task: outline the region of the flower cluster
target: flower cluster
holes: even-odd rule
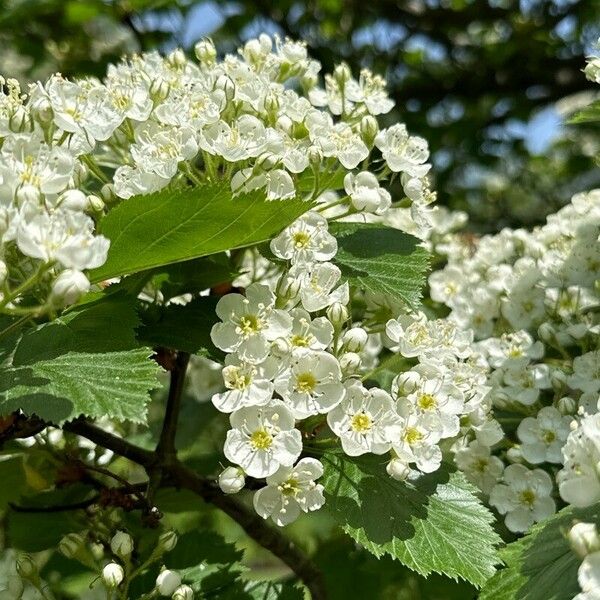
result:
[[[237,493],[245,486],[245,476],[266,480],[267,486],[254,493],[254,505],[258,513],[280,525],[288,524],[302,512],[318,509],[324,502],[322,486],[315,481],[324,473],[320,461],[301,457],[303,450],[310,454],[317,431],[319,440],[340,445],[345,454],[354,457],[369,453],[388,456],[388,475],[401,480],[439,469],[442,459],[441,443],[471,432],[484,443],[493,444],[502,436],[500,426],[491,418],[487,392],[487,363],[471,349],[472,333],[459,330],[454,322],[445,319],[429,320],[423,313],[403,312],[397,319],[354,322],[350,316],[350,295],[347,283],[342,283],[340,269],[332,262],[337,252],[337,241],[329,232],[326,218],[312,210],[301,217],[270,242],[271,253],[286,265],[278,269],[279,276],[249,284],[244,293],[230,293],[219,300],[216,311],[220,320],[210,332],[214,345],[227,353],[223,370],[225,390],[211,396],[215,408],[230,415],[230,428],[224,446],[225,457],[236,466],[226,467],[218,481],[225,493]],[[364,384],[384,347],[406,360],[406,369],[394,378],[389,390]]]
[[[155,52],[135,56],[109,68],[103,81],[93,78],[70,81],[57,74],[32,86],[25,95],[15,80],[1,81],[7,91],[0,94],[0,302],[7,312],[23,312],[17,305],[23,293],[32,290],[41,302],[36,308],[38,314],[75,302],[90,286],[84,272],[105,263],[109,241],[94,232],[96,219],[111,206],[134,195],[153,193],[167,186],[223,180],[237,193],[261,190],[267,199],[287,199],[309,190],[307,198],[315,199],[331,187],[327,173],[339,172],[347,195],[342,200],[350,212],[381,214],[391,205],[391,196],[378,183],[391,173],[399,175],[416,218],[425,219],[426,206],[432,199],[426,181],[429,153],[425,140],[409,135],[403,123],[380,130],[376,117],[391,110],[393,103],[388,97],[383,79],[364,69],[357,80],[344,63],[320,80],[320,64],[309,57],[304,43],[263,36],[249,41],[235,54],[219,60],[213,43],[205,39],[195,46],[196,60],[189,60],[180,49],[164,57]],[[383,157],[377,174],[368,170],[372,151]]]
[[[447,266],[429,276],[431,298],[451,308],[449,319],[462,328],[472,328],[477,339],[473,346],[491,367],[486,384],[491,388],[489,397],[504,427],[502,447],[481,446],[480,442],[457,450],[456,463],[490,498],[490,503],[506,516],[507,527],[514,531],[522,531],[555,511],[554,478],[563,501],[580,506],[589,504],[600,499],[600,480],[596,472],[599,453],[598,403],[600,387],[600,326],[598,319],[600,264],[600,189],[575,195],[570,204],[548,217],[547,224],[532,231],[503,229],[498,235],[485,236],[476,242],[459,235],[441,235],[433,244],[436,250],[447,257]],[[505,469],[502,459],[513,463]]]
[[[600,539],[595,523],[577,522],[573,526],[568,532],[567,537],[573,550],[582,561],[578,571],[577,578],[582,591],[574,597],[574,600],[596,600],[600,595]]]

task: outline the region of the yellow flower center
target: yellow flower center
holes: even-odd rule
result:
[[[273,438],[265,429],[261,429],[252,433],[250,437],[250,441],[253,447],[258,450],[266,450],[270,448],[273,442]]]
[[[423,438],[423,434],[416,428],[408,427],[404,434],[404,439],[409,445],[413,445],[419,442]]]
[[[300,231],[293,234],[292,238],[294,243],[295,248],[299,249],[306,248],[309,244],[311,239],[309,234],[303,231]]]
[[[360,433],[364,433],[370,430],[373,424],[370,416],[366,414],[361,412],[356,414],[352,417],[351,424],[352,429],[356,432]]]
[[[280,492],[285,496],[294,496],[300,491],[300,487],[298,481],[294,479],[289,479],[279,486]]]
[[[228,379],[227,383],[230,388],[238,390],[244,390],[251,384],[252,380],[249,374],[243,373],[239,369],[230,373]]]
[[[547,431],[544,431],[542,437],[545,443],[548,444],[552,443],[556,439],[556,435],[554,431],[549,430],[545,430]]]
[[[437,406],[437,402],[434,396],[430,394],[423,394],[418,398],[418,403],[419,407],[423,410],[434,410]]]
[[[246,315],[240,318],[239,327],[242,333],[247,336],[258,332],[262,329],[262,324],[256,315]]]
[[[308,347],[309,345],[309,341],[307,337],[299,335],[293,335],[291,339],[291,344],[296,347]]]
[[[303,393],[312,393],[315,389],[318,382],[316,378],[312,373],[308,372],[300,373],[296,378],[296,391]]]
[[[525,504],[532,506],[536,498],[536,496],[534,492],[528,489],[523,491],[520,494],[520,500]]]

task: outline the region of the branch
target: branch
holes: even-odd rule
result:
[[[313,600],[325,600],[326,596],[322,575],[312,561],[297,547],[278,530],[272,527],[240,501],[224,494],[210,481],[199,476],[175,458],[163,471],[160,487],[168,487],[185,488],[195,493],[208,503],[212,504],[224,512],[237,522],[252,539],[271,552],[288,566],[308,588]],[[145,450],[84,421],[78,421],[63,425],[65,430],[75,433],[144,467],[151,473],[156,470],[157,458],[156,453]]]
[[[176,456],[175,440],[179,414],[180,410],[186,370],[190,359],[189,353],[178,351],[170,376],[170,384],[165,415],[159,441],[156,448],[156,452],[161,462],[167,462]]]

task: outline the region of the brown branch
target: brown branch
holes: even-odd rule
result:
[[[217,507],[237,522],[252,539],[271,552],[288,566],[308,588],[313,600],[325,600],[326,596],[322,575],[312,561],[296,546],[278,530],[271,526],[236,498],[223,494],[213,482],[199,476],[175,458],[169,465],[163,468],[159,487],[173,487],[187,489],[195,493],[205,501]],[[65,430],[75,433],[144,467],[150,473],[156,472],[157,462],[157,454],[138,447],[85,421],[77,421],[63,426]]]

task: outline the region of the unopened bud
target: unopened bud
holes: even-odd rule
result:
[[[18,556],[16,562],[16,569],[18,574],[23,578],[32,581],[38,581],[38,568],[32,557],[28,554],[24,553]]]
[[[115,196],[114,185],[109,183],[103,185],[100,191],[100,196],[105,203],[110,204],[114,200]]]
[[[75,189],[70,189],[62,193],[59,198],[58,202],[61,207],[72,211],[83,212],[88,208],[88,200],[86,195],[81,190]]]
[[[47,98],[42,96],[36,99],[30,106],[30,113],[33,119],[35,120],[43,126],[51,122],[54,116],[53,110],[50,102]]]
[[[160,595],[165,596],[171,596],[181,584],[181,577],[177,572],[165,569],[158,576],[156,580],[156,587]]]
[[[386,465],[386,470],[389,476],[396,480],[401,481],[405,481],[408,477],[411,471],[410,467],[406,463],[402,461],[398,458],[394,458]]]
[[[566,396],[559,399],[557,403],[557,408],[559,412],[563,415],[572,415],[576,413],[578,406],[577,401],[570,397]]]
[[[538,330],[538,334],[541,340],[548,342],[553,342],[556,337],[556,330],[554,326],[548,322],[544,322],[539,326]]]
[[[223,470],[218,479],[218,483],[221,490],[226,494],[235,494],[245,487],[245,478],[243,470],[237,467],[229,466]]]
[[[117,531],[115,535],[111,538],[110,546],[113,553],[117,556],[121,558],[126,558],[132,553],[134,544],[131,536],[125,532],[121,531]]]
[[[336,327],[340,327],[347,321],[349,317],[349,313],[347,307],[343,304],[339,302],[335,302],[327,308],[326,313],[328,320]]]
[[[165,100],[168,96],[170,92],[170,84],[162,78],[158,77],[152,83],[150,87],[150,94],[153,100],[159,102]]]
[[[416,390],[421,380],[420,375],[414,371],[405,371],[407,372],[400,373],[394,380],[392,384],[392,389],[396,389],[395,393],[400,397],[407,396]]]
[[[124,578],[124,569],[118,564],[113,562],[108,564],[103,568],[102,575],[102,579],[105,585],[110,589],[118,587]]]
[[[595,524],[591,523],[579,522],[574,525],[568,532],[567,537],[573,550],[583,559],[588,554],[600,550],[600,538]]]
[[[234,98],[235,94],[235,84],[229,76],[225,75],[220,75],[216,82],[216,88],[222,90],[224,94],[226,101],[230,101]]]
[[[172,600],[193,600],[194,596],[194,590],[189,586],[184,584],[178,587],[175,591],[172,596]]]
[[[351,71],[349,67],[346,63],[341,63],[334,68],[333,75],[334,78],[340,87],[344,86],[346,82],[350,80],[352,76]]]
[[[362,362],[360,356],[354,352],[346,352],[340,357],[339,361],[340,367],[343,373],[347,375],[353,374],[359,370]]]
[[[511,463],[522,463],[523,459],[520,447],[514,446],[507,450],[506,455],[507,460]]]
[[[71,186],[75,188],[82,186],[88,177],[89,173],[89,169],[86,164],[80,163],[76,163],[71,180]]]
[[[277,128],[283,131],[289,135],[291,135],[294,125],[292,119],[286,115],[282,115],[277,118],[276,124]]]
[[[197,58],[200,63],[207,66],[212,64],[216,61],[217,52],[212,40],[207,38],[197,42],[194,48],[195,54]]]
[[[353,327],[344,333],[342,340],[346,348],[351,352],[360,352],[366,344],[368,340],[368,334],[362,327]]]
[[[301,287],[300,282],[297,278],[291,277],[282,277],[278,283],[276,292],[278,297],[287,300],[291,300],[297,297],[299,293]]]
[[[313,146],[309,148],[308,153],[309,162],[314,168],[319,169],[323,160],[323,156],[322,152],[318,147]]]
[[[280,161],[279,157],[274,154],[270,152],[263,152],[256,160],[256,169],[260,169],[266,171],[270,170]]]
[[[376,136],[379,131],[379,126],[377,120],[374,116],[370,115],[366,115],[361,119],[360,126],[360,134],[364,141],[367,146],[372,146],[373,143]]]
[[[186,63],[186,58],[185,54],[182,50],[178,48],[172,52],[168,55],[167,60],[170,65],[174,67],[179,68],[183,67]]]
[[[86,276],[80,271],[72,269],[66,269],[60,273],[53,284],[50,297],[54,305],[58,307],[67,306],[73,304],[79,300],[79,298],[89,291],[90,287],[90,283]]]
[[[71,533],[65,536],[60,540],[58,548],[63,555],[68,558],[74,558],[81,552],[85,545],[85,539],[81,534]]]
[[[104,211],[105,205],[104,201],[98,196],[93,194],[87,196],[88,207],[91,211],[95,213],[101,213]]]
[[[565,372],[559,369],[553,369],[550,374],[551,383],[554,389],[559,389],[563,388],[566,384],[567,380],[567,376]]]
[[[27,203],[39,203],[41,199],[41,193],[38,187],[29,184],[24,184],[17,189],[16,194],[16,199],[20,205]]]
[[[301,84],[304,90],[309,90],[313,89],[317,85],[319,81],[318,74],[311,71],[307,71],[309,72],[304,73],[301,79]]]
[[[276,114],[279,110],[280,106],[280,102],[278,96],[273,93],[269,93],[265,98],[264,102],[264,106],[266,111],[271,114]]]
[[[159,538],[158,542],[158,546],[166,552],[169,552],[174,549],[177,543],[178,538],[176,533],[173,529],[162,534]]]

